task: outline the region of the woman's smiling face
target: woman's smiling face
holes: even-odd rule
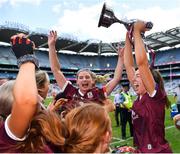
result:
[[[77,79],[77,84],[81,92],[84,93],[88,91],[89,89],[93,88],[94,82],[90,73],[86,71],[83,71],[79,73]]]
[[[140,75],[139,71],[138,69],[135,73],[135,75],[133,81],[133,85],[134,91],[137,93],[135,94],[142,95],[147,92],[146,91],[146,90]]]

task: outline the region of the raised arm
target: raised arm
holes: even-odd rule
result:
[[[131,85],[133,85],[133,81],[135,74],[134,62],[133,57],[132,50],[132,46],[129,39],[128,34],[127,32],[126,37],[125,43],[124,56],[124,63],[126,71],[128,78],[129,82],[130,80]]]
[[[123,62],[124,64],[123,59],[124,50],[123,49],[119,49],[118,52],[118,59],[117,66],[116,66],[113,79],[106,84],[106,91],[108,96],[119,83],[122,77],[123,67]]]
[[[134,24],[134,32],[133,34],[135,42],[135,53],[136,61],[139,71],[141,77],[144,85],[147,91],[150,95],[153,94],[153,93],[155,89],[155,82],[151,72],[149,68],[148,60],[144,43],[141,36],[141,32],[144,32],[148,29],[145,29],[145,23],[141,21],[139,21]]]
[[[49,56],[50,66],[54,76],[58,85],[61,89],[63,88],[67,80],[66,79],[63,73],[62,73],[60,64],[58,59],[57,52],[55,46],[57,38],[57,32],[55,31],[50,31],[50,33],[48,37],[49,54]]]
[[[33,53],[33,43],[28,39],[26,39],[24,34],[21,34],[14,36],[11,38],[12,46],[13,51],[18,60],[19,70],[15,83],[13,91],[14,99],[11,115],[8,120],[8,127],[10,130],[16,137],[21,138],[27,133],[27,130],[30,125],[30,123],[36,111],[37,107],[37,90],[35,76],[35,64],[38,65],[37,60],[34,56]]]

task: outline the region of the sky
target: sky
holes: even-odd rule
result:
[[[57,30],[59,36],[68,36],[81,41],[90,40],[95,41],[94,42],[102,40],[104,42],[114,42],[123,41],[125,37],[126,30],[122,24],[116,23],[107,28],[102,27],[98,28],[98,23],[103,4],[105,1],[107,5],[113,9],[115,16],[119,19],[125,18],[128,19],[140,19],[146,21],[152,21],[154,25],[153,29],[145,34],[148,35],[155,32],[167,31],[166,30],[180,26],[180,0],[0,0],[0,25],[4,25],[8,21],[25,25],[32,31],[38,31],[43,30],[47,32],[50,30]]]

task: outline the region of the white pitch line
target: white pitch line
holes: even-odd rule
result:
[[[133,138],[131,137],[130,137],[125,140],[118,138],[115,139],[120,140],[115,142],[114,142],[109,145],[111,145],[117,143],[119,143],[127,141]],[[113,138],[115,138],[114,136]]]
[[[113,137],[113,139],[118,140],[122,140],[119,138]]]
[[[114,137],[112,138],[120,141],[113,142],[109,145],[112,145],[118,143],[124,142],[129,140],[133,137],[130,137],[125,140],[123,140],[119,138]],[[165,130],[167,130],[171,128],[174,128],[176,126],[172,125],[165,128]]]
[[[171,126],[169,126],[165,128],[165,130],[176,127],[173,125]]]

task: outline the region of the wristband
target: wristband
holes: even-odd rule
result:
[[[17,64],[19,68],[23,63],[30,62],[34,63],[37,68],[39,68],[39,62],[35,55],[31,54],[28,54],[23,56],[19,58],[18,57]]]

